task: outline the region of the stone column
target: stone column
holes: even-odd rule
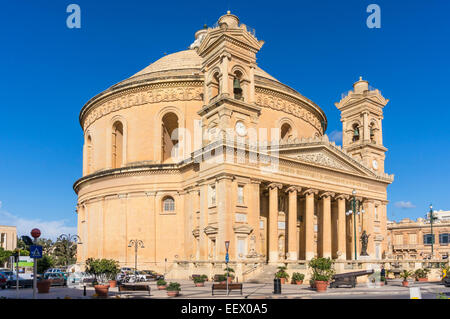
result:
[[[219,94],[230,94],[229,87],[228,65],[229,59],[231,57],[229,53],[226,53],[221,56],[222,60],[221,68],[222,78],[222,87],[221,85],[220,90]]]
[[[250,235],[254,237],[254,247],[251,245],[249,245],[249,254],[255,253],[258,255],[262,255],[260,240],[261,242],[260,229],[260,210],[261,212],[260,203],[260,187],[261,181],[252,179],[247,186],[250,189],[246,192],[249,194],[248,207],[248,223],[253,229],[253,233]],[[254,251],[250,250],[254,249]]]
[[[278,190],[282,188],[282,184],[273,183],[268,186],[269,190],[269,219],[268,223],[269,257],[269,262],[274,262],[278,261]]]
[[[337,221],[337,258],[340,260],[344,260],[348,258],[347,254],[346,243],[346,216],[345,212],[347,195],[341,195],[336,196],[337,204],[338,202]]]
[[[288,246],[289,260],[298,260],[297,249],[297,193],[302,190],[300,187],[292,186],[285,191],[289,194],[288,224],[287,234],[288,238]]]
[[[321,230],[322,228],[321,235],[322,235],[321,244],[322,257],[331,258],[331,198],[335,193],[325,192],[320,195],[320,199],[322,200],[322,207]]]
[[[235,190],[235,187],[232,187],[232,181],[233,177],[229,175],[224,175],[217,178],[216,188],[217,190],[216,194],[217,210],[218,233],[216,239],[216,260],[224,260],[226,254],[225,241],[230,241],[229,251],[231,257],[235,256],[234,255],[236,244],[232,237],[232,217],[233,215],[231,202],[233,204],[232,195],[233,197],[232,190]]]
[[[314,195],[318,193],[318,190],[308,189],[303,192],[306,198],[305,201],[305,260],[311,260],[315,256],[314,249]]]
[[[253,103],[255,100],[255,88],[254,75],[255,65],[251,64],[253,65],[250,65],[249,77],[250,79],[250,85],[249,90],[248,103]]]
[[[367,252],[371,258],[375,259],[375,248],[374,241],[375,237],[374,230],[374,222],[373,224],[374,218],[374,201],[372,200],[368,200],[366,201],[365,210],[365,220],[364,231],[365,229],[368,236],[369,234]]]
[[[204,230],[208,225],[208,184],[206,183],[201,185],[200,192],[200,210],[199,233],[199,259],[203,261],[208,260],[208,239],[206,234]]]

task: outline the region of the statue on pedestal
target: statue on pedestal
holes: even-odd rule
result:
[[[367,235],[366,231],[364,230],[361,235],[360,240],[362,245],[361,252],[360,256],[368,256],[367,249],[368,243],[368,239],[370,235]]]

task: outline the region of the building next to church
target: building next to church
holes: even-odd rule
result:
[[[131,240],[142,240],[145,246],[138,249],[138,268],[159,270],[178,261],[194,264],[224,261],[226,252],[225,241],[229,241],[229,258],[232,263],[255,261],[272,264],[282,261],[309,260],[315,256],[324,256],[342,260],[353,259],[356,239],[357,253],[361,252],[360,234],[365,230],[369,235],[367,251],[370,259],[384,259],[388,249],[386,227],[387,186],[393,181],[393,176],[385,173],[382,123],[384,106],[388,103],[379,90],[370,88],[367,81],[360,78],[335,106],[340,110],[343,133],[343,146],[337,146],[326,137],[327,118],[320,107],[294,89],[282,83],[257,66],[256,57],[263,44],[236,16],[228,12],[219,19],[216,27],[200,29],[189,49],[164,56],[141,71],[92,98],[82,108],[79,118],[84,134],[83,159],[83,176],[73,184],[77,195],[78,233],[83,244],[78,245],[77,257],[81,265],[88,257],[116,259],[121,265],[134,266],[135,250],[128,245]],[[354,189],[362,205],[354,226],[353,214],[347,214]]]
[[[450,211],[441,211],[433,211],[434,220],[431,226],[428,212],[426,219],[420,218],[414,221],[408,218],[405,218],[398,222],[388,221],[387,225],[388,231],[388,243],[389,250],[388,257],[399,260],[430,259],[437,259],[448,260],[450,252]]]
[[[16,249],[17,245],[17,230],[16,226],[6,226],[0,225],[0,247],[6,250],[11,250],[9,251]]]

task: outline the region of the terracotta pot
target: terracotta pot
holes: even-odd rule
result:
[[[303,284],[303,280],[298,280],[294,282],[296,283],[294,284],[298,285],[302,285]]]
[[[380,281],[380,286],[384,286],[385,283],[382,281]]]
[[[402,281],[402,286],[404,287],[408,287],[409,283],[408,281]]]
[[[198,287],[204,287],[204,283],[203,282],[201,283],[195,283],[195,286]]]
[[[418,281],[421,282],[427,282],[428,280],[428,278],[418,278]]]
[[[317,281],[316,279],[315,283],[316,291],[319,292],[325,292],[327,291],[328,281]]]
[[[109,285],[111,288],[115,288],[117,285],[117,281],[115,280],[109,280]]]
[[[95,293],[100,297],[107,297],[109,288],[111,286],[107,285],[96,285],[94,286],[95,290]]]
[[[167,291],[167,295],[171,297],[175,297],[179,295],[179,291]]]
[[[280,280],[281,284],[285,284],[286,282],[286,278],[280,278]]]
[[[37,287],[38,293],[49,293],[49,290],[51,285],[51,281],[49,280],[39,280],[41,281],[37,281]]]
[[[165,285],[163,286],[157,286],[158,290],[166,290],[167,286]]]

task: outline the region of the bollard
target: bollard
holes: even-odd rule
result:
[[[86,296],[86,285],[84,285],[83,296]]]
[[[275,278],[274,281],[274,292],[272,293],[277,294],[281,294],[281,280],[279,278]]]

